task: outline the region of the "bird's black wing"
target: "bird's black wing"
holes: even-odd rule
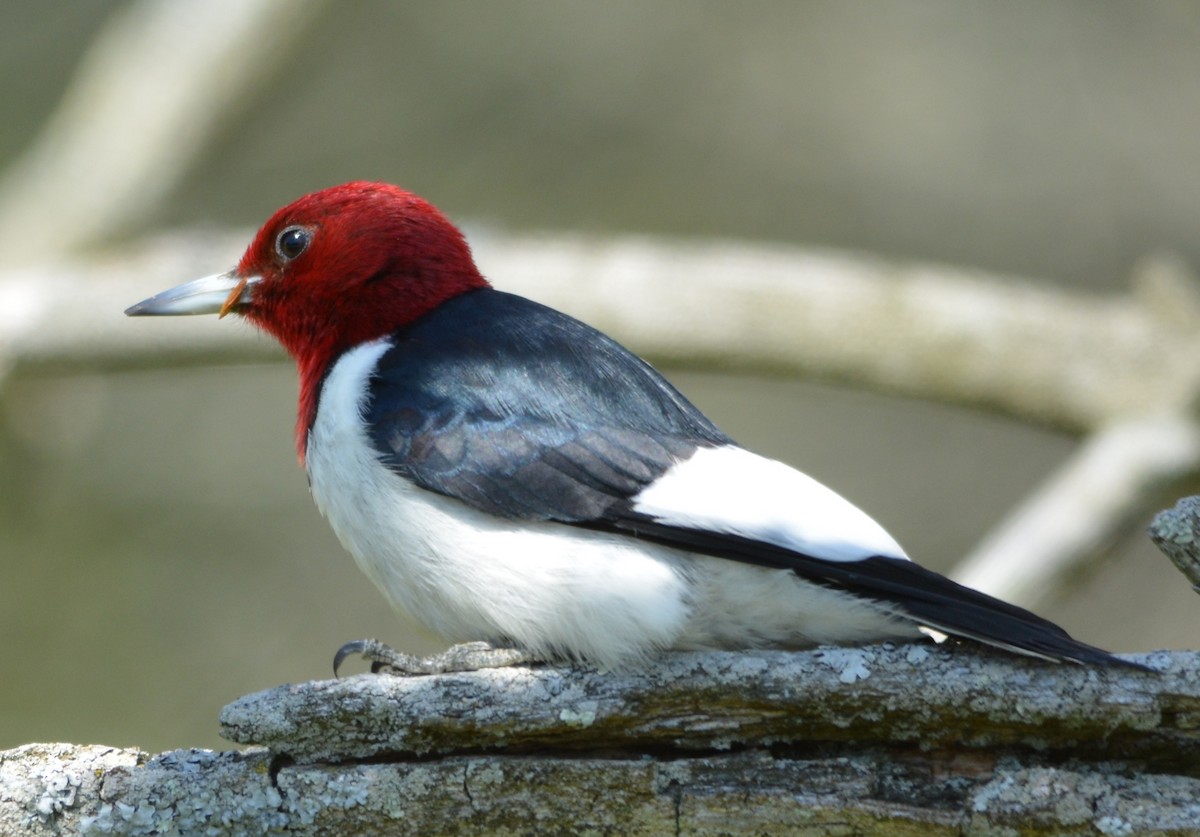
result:
[[[502,517],[580,523],[599,522],[614,503],[628,499],[698,447],[731,442],[656,371],[608,337],[570,317],[519,297],[484,288],[457,297],[393,336],[393,345],[382,357],[372,380],[365,418],[374,444],[386,466],[422,487],[458,499],[479,510]]]

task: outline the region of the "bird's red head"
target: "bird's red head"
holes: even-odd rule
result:
[[[258,232],[234,272],[249,287],[231,294],[221,312],[235,311],[274,336],[305,370],[315,364],[322,368],[347,348],[389,334],[463,292],[487,285],[476,267],[463,235],[437,208],[413,194],[384,183],[354,182],[312,193],[277,211]]]
[[[435,207],[415,195],[388,184],[360,181],[329,188],[306,196],[277,211],[258,232],[234,271],[185,284],[129,308],[127,314],[239,313],[276,338],[298,363],[301,387],[298,431],[300,451],[303,458],[306,431],[315,413],[319,385],[328,366],[346,349],[391,333],[461,293],[486,286],[461,232]]]

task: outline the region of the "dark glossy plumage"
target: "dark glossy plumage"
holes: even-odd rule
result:
[[[581,523],[598,520],[700,446],[733,443],[654,369],[608,337],[574,319],[526,299],[483,288],[459,296],[392,336],[395,344],[382,358],[371,382],[366,423],[385,464],[422,487],[457,498],[482,511],[503,517]]]

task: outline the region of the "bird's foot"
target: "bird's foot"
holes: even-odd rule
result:
[[[350,656],[358,655],[371,662],[371,673],[385,672],[401,675],[425,675],[473,671],[481,669],[505,667],[538,661],[520,649],[495,647],[486,642],[468,642],[455,645],[440,653],[425,657],[419,657],[396,650],[372,638],[345,643],[336,653],[333,663],[335,678],[342,663]]]

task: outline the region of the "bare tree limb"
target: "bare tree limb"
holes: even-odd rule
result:
[[[1052,290],[1020,279],[929,265],[889,263],[865,256],[785,247],[748,246],[724,242],[661,242],[636,237],[602,242],[562,236],[534,249],[515,240],[503,250],[483,250],[481,261],[498,283],[578,314],[657,358],[682,363],[773,369],[847,381],[922,398],[989,407],[1031,420],[1078,430],[1092,430],[1123,416],[1189,409],[1200,386],[1200,360],[1174,352],[1200,346],[1195,322],[1181,326],[1182,309],[1164,313],[1157,295],[1095,295]]]
[[[813,652],[679,653],[664,655],[645,671],[615,674],[586,668],[499,668],[439,677],[358,677],[273,689],[238,700],[222,712],[222,736],[242,744],[261,744],[299,763],[365,759],[383,755],[423,756],[504,748],[510,751],[569,751],[595,749],[672,753],[716,751],[779,742],[853,742],[857,745],[1024,747],[1041,752],[1068,752],[1078,757],[1158,759],[1200,753],[1200,737],[1164,714],[1164,706],[1200,705],[1199,654],[1134,657],[1155,667],[1157,673],[1029,663],[1006,655],[920,645],[825,648]]]
[[[538,299],[587,320],[660,362],[801,373],[919,397],[992,408],[1029,420],[1086,432],[1130,416],[1189,412],[1200,392],[1200,331],[1131,296],[1083,294],[1049,290],[1016,279],[930,266],[890,264],[870,257],[794,248],[628,238],[596,239],[579,236],[506,237],[474,235],[479,263],[497,286]],[[20,303],[0,326],[9,339],[3,349],[15,363],[102,366],[211,360],[215,351],[227,358],[262,358],[267,352],[248,332],[207,318],[188,324],[126,321],[120,313],[126,306],[170,284],[227,267],[237,260],[250,236],[189,233],[158,241],[126,258],[90,266],[72,265],[0,274],[0,297]]]
[[[1149,535],[1156,545],[1188,579],[1196,591],[1200,593],[1200,497],[1192,496],[1180,500],[1174,508],[1158,513],[1149,528]]]
[[[1051,665],[959,649],[911,645],[820,649],[811,652],[673,654],[648,671],[607,675],[583,667],[494,669],[462,674],[407,678],[368,675],[282,687],[244,698],[223,712],[223,732],[238,741],[268,744],[242,753],[178,751],[151,757],[133,751],[37,744],[0,754],[0,831],[6,834],[162,833],[217,833],[424,834],[464,829],[490,833],[844,833],[993,833],[996,828],[1061,833],[1189,833],[1200,810],[1200,783],[1195,768],[1200,743],[1200,653],[1160,652],[1139,657],[1153,672]]]
[[[319,4],[313,0],[139,0],[117,10],[90,47],[62,101],[33,146],[0,178],[0,239],[6,242],[0,258],[9,265],[42,261],[48,253],[65,253],[102,242],[106,237],[146,218],[188,169],[228,113],[244,99],[286,53]]]
[[[1182,414],[1148,415],[1117,421],[1086,438],[1076,453],[1035,491],[954,570],[956,581],[999,597],[1031,606],[1055,596],[1064,579],[1124,531],[1142,522],[1169,482],[1200,471],[1200,426],[1191,416]]]

